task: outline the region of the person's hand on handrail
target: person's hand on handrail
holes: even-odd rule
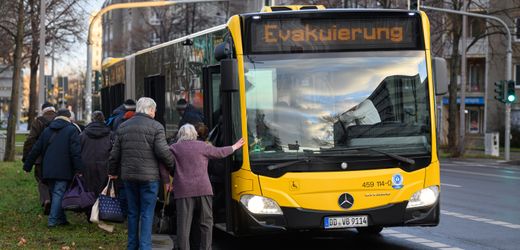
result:
[[[232,144],[233,151],[235,151],[239,149],[244,145],[245,141],[243,138],[240,138],[233,146]]]

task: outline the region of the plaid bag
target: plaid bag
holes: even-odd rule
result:
[[[114,190],[114,180],[109,180],[107,187],[107,193],[101,193],[98,198],[99,202],[98,206],[99,212],[99,220],[113,222],[120,223],[124,222],[125,218],[119,201],[117,197]]]

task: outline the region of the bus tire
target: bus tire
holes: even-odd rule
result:
[[[356,229],[359,234],[366,235],[376,235],[380,233],[383,229],[383,227],[381,226],[370,226],[368,227],[360,227],[356,228]]]

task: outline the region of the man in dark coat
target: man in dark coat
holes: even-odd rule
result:
[[[115,109],[113,113],[115,116],[113,121],[111,125],[112,131],[116,131],[120,125],[124,120],[124,116],[126,112],[131,111],[135,111],[136,107],[136,105],[135,101],[131,99],[127,99],[122,105]]]
[[[169,150],[165,137],[164,127],[158,121],[154,120],[156,107],[155,101],[151,98],[143,97],[137,101],[136,113],[132,118],[122,123],[116,132],[115,142],[109,158],[109,167],[110,178],[117,179],[119,174],[124,183],[128,202],[128,249],[151,249],[152,244],[151,239],[154,209],[156,204],[159,185],[159,164],[160,162],[169,167],[173,166],[174,160],[173,155]]]
[[[96,111],[92,113],[92,122],[86,126],[85,130],[80,134],[81,150],[81,155],[84,166],[83,176],[88,190],[93,192],[97,195],[102,191],[107,182],[108,172],[108,159],[112,145],[110,139],[111,132],[109,127],[104,123],[105,117],[101,111]]]
[[[194,125],[198,123],[204,123],[204,116],[201,111],[200,111],[194,106],[188,103],[187,103],[185,99],[181,99],[176,103],[176,108],[182,118],[181,119],[179,123],[179,130],[184,124],[189,123],[193,125]]]
[[[59,109],[57,116],[44,131],[28,155],[23,167],[24,171],[30,172],[34,163],[39,156],[42,156],[42,179],[48,183],[52,195],[50,212],[48,220],[48,227],[52,227],[69,224],[61,205],[62,199],[68,185],[75,174],[79,174],[83,167],[81,159],[81,149],[78,130],[70,121],[70,112],[66,109]]]
[[[24,143],[23,148],[23,154],[22,161],[25,162],[26,158],[43,131],[50,123],[56,116],[56,112],[54,107],[50,102],[45,102],[42,106],[42,115],[37,117],[31,124],[29,135]],[[41,164],[42,158],[38,157],[35,163],[35,170],[34,175],[38,185],[39,196],[40,202],[44,209],[44,214],[47,215],[50,213],[51,198],[48,186],[44,183],[42,179]]]

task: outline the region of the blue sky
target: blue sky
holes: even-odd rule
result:
[[[55,75],[68,75],[73,74],[78,71],[84,72],[86,69],[86,45],[85,41],[78,41],[71,47],[70,51],[65,53],[64,55],[56,56],[55,67]],[[104,0],[86,0],[81,4],[80,8],[87,13],[91,13],[94,11],[99,10],[104,2]],[[51,62],[49,58],[46,62],[48,66],[47,69],[50,69],[50,64]],[[85,21],[85,27],[89,24]],[[46,72],[47,75],[51,72]]]

